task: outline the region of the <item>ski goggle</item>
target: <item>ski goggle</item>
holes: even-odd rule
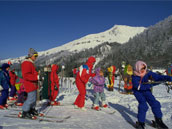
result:
[[[34,54],[35,57],[38,57],[38,54]]]

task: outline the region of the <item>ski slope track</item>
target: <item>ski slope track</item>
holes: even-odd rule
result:
[[[75,109],[72,104],[75,100],[77,96],[78,92],[77,87],[73,84],[68,84],[74,80],[74,78],[66,78],[69,81],[63,82],[63,87],[60,87],[60,93],[57,97],[57,100],[61,102],[61,106],[57,106],[49,107],[45,108],[44,112],[49,116],[52,116],[52,118],[48,118],[51,120],[57,117],[60,119],[70,115],[70,118],[65,120],[65,121],[60,123],[41,121],[24,119],[4,117],[4,115],[15,114],[20,111],[13,108],[6,110],[0,110],[0,129],[56,129],[54,128],[61,129],[134,129],[133,125],[137,120],[138,103],[133,95],[127,95],[118,93],[118,84],[119,80],[116,78],[114,86],[114,90],[112,93],[105,88],[106,101],[110,108],[116,112],[111,114],[103,111],[96,111],[91,108],[94,99],[92,87],[87,87],[87,91],[85,105],[87,107],[87,111],[83,111],[79,109]],[[163,116],[163,120],[170,129],[172,129],[172,91],[167,94],[166,87],[162,84],[153,87],[153,93],[156,99],[160,101],[162,108]],[[153,127],[149,126],[150,122],[154,119],[150,106],[146,117],[146,129],[153,129]],[[40,108],[40,104],[37,104],[37,108]],[[123,88],[120,89],[123,90]]]

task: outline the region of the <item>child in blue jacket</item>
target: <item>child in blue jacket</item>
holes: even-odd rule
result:
[[[10,84],[10,79],[8,71],[9,71],[10,65],[5,63],[5,64],[2,65],[2,71],[0,71],[0,109],[4,109],[8,107],[7,102],[8,94],[9,92],[8,91],[11,85]]]
[[[151,108],[154,115],[155,119],[156,126],[162,129],[168,129],[168,127],[163,123],[162,118],[161,106],[159,101],[157,101],[151,92],[151,88],[153,85],[147,82],[151,77],[155,82],[158,81],[172,81],[172,79],[170,76],[160,75],[147,70],[147,66],[145,62],[141,61],[137,61],[135,65],[135,68],[134,75],[132,75],[133,92],[139,104],[138,107],[138,116],[137,114],[138,120],[138,125],[137,125],[139,129],[144,129],[145,127],[145,121],[146,113],[148,109],[148,104],[149,104]]]

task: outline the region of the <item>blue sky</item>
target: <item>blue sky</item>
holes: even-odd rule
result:
[[[63,2],[61,1],[39,1],[33,2],[19,1],[15,2],[9,1],[0,1],[0,60],[8,58],[13,58],[21,56],[27,55],[29,47],[31,47],[38,51],[42,51],[59,46],[70,41],[80,38],[89,34],[95,33],[102,32],[112,27],[116,24],[121,25],[138,26],[142,26],[147,27],[153,25],[162,20],[163,20],[172,14],[172,1],[132,1],[106,1],[108,2],[95,0],[94,2],[88,1],[83,2],[81,1],[69,1],[71,0]]]

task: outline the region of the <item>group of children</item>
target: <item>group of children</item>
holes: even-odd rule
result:
[[[38,55],[34,49],[29,49],[29,58],[23,62],[21,66],[22,68],[22,72],[23,78],[17,77],[13,71],[9,72],[10,64],[3,64],[0,73],[0,109],[4,109],[7,105],[7,100],[9,92],[8,92],[11,87],[11,91],[9,99],[14,99],[17,85],[21,90],[23,85],[23,91],[17,93],[19,94],[27,92],[27,97],[24,102],[24,104],[22,108],[23,112],[19,115],[22,119],[24,117],[31,118],[35,115],[39,115],[35,109],[35,101],[37,85],[37,81],[39,80],[39,74],[35,71],[35,67],[33,64],[36,59]],[[147,64],[142,61],[137,61],[135,65],[134,71],[128,70],[131,75],[132,81],[132,90],[135,97],[138,102],[138,123],[137,128],[141,129],[145,129],[145,123],[146,113],[148,109],[148,104],[150,105],[153,113],[155,117],[156,126],[165,129],[169,128],[163,123],[162,119],[162,115],[160,102],[156,100],[151,91],[152,86],[156,86],[149,83],[150,76],[154,81],[172,81],[172,77],[158,74],[152,72],[147,69]],[[96,68],[94,73],[93,69],[96,59],[91,56],[84,65],[80,66],[78,70],[75,70],[76,78],[75,82],[78,89],[79,93],[74,103],[75,108],[77,108],[86,111],[85,105],[86,85],[89,82],[93,84],[94,95],[95,97],[93,104],[93,109],[98,111],[100,107],[107,108],[108,106],[105,99],[104,87],[105,85],[105,79],[102,68]],[[52,65],[51,80],[51,95],[50,99],[51,101],[51,105],[59,105],[60,103],[55,101],[56,96],[57,97],[59,89],[59,79],[57,74],[58,66],[56,65]],[[110,83],[108,87],[112,91],[114,84],[114,79],[112,75],[109,77]],[[112,66],[107,69],[112,72],[114,76],[115,67]],[[101,101],[99,106],[99,97]]]
[[[1,67],[0,74],[0,109],[4,109],[8,107],[7,101],[9,101],[9,103],[13,103],[17,105],[18,106],[22,106],[25,99],[27,95],[24,89],[23,81],[22,77],[17,76],[15,73],[15,69],[10,70],[11,63],[9,61],[8,63],[4,63]]]
[[[128,72],[130,74],[132,81],[128,84],[132,85],[132,90],[135,97],[138,102],[138,112],[137,119],[138,117],[137,128],[140,129],[145,129],[145,123],[146,113],[148,109],[148,105],[146,104],[149,104],[151,108],[155,118],[155,126],[158,128],[164,129],[168,129],[168,128],[164,123],[162,119],[162,114],[160,102],[156,100],[151,91],[151,88],[156,84],[152,85],[149,81],[150,77],[152,80],[156,82],[161,81],[168,81],[172,82],[172,78],[171,76],[163,75],[158,74],[148,70],[147,68],[147,64],[145,62],[141,61],[137,61],[135,65],[134,71],[133,69],[132,71],[130,66]],[[99,110],[99,98],[101,98],[101,107],[108,107],[108,106],[105,102],[105,96],[104,92],[105,78],[104,78],[102,70],[99,68],[95,69],[95,73],[92,73],[92,69],[94,64],[96,61],[94,57],[90,57],[87,61],[85,65],[81,66],[78,71],[76,77],[76,85],[78,89],[79,93],[79,94],[74,104],[74,106],[83,110],[87,110],[84,108],[85,100],[86,89],[85,87],[86,83],[90,82],[95,86],[93,86],[95,98],[93,104],[93,109],[98,110]],[[90,65],[87,65],[89,61]]]

